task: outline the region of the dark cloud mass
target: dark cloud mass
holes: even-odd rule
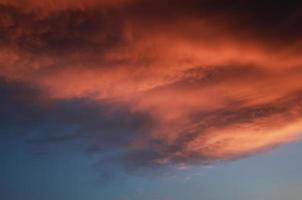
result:
[[[133,167],[162,166],[172,164],[206,163],[233,159],[255,154],[279,145],[300,139],[302,132],[301,110],[302,78],[301,1],[262,1],[190,0],[186,1],[126,0],[103,1],[93,0],[81,1],[61,0],[46,1],[30,0],[20,1],[14,0],[10,1],[0,0],[0,134],[19,134],[25,136],[27,142],[43,144],[77,140],[82,142],[90,150],[101,153],[122,149],[123,153],[118,159],[124,166]]]

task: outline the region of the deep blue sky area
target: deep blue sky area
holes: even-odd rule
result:
[[[79,200],[142,200],[198,200],[202,199],[209,200],[244,200],[300,200],[302,180],[301,168],[302,164],[300,157],[302,150],[301,142],[290,144],[263,154],[240,160],[227,162],[211,166],[193,166],[186,169],[172,169],[165,172],[149,171],[145,174],[137,174],[123,170],[116,169],[104,173],[113,173],[106,177],[101,169],[95,166],[100,157],[93,155],[87,155],[73,145],[51,144],[47,149],[38,147],[33,144],[27,144],[15,138],[1,136],[0,155],[0,189],[1,200],[64,200],[68,199]]]

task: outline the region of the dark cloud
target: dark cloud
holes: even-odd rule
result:
[[[91,148],[95,147],[95,150],[108,150],[112,148],[126,148],[130,145],[132,141],[144,136],[144,131],[152,125],[152,119],[145,113],[137,113],[129,111],[122,103],[108,101],[100,102],[96,102],[86,99],[73,99],[61,101],[49,101],[40,97],[42,92],[23,83],[11,83],[1,80],[1,96],[0,100],[1,108],[1,125],[0,134],[24,134],[28,143],[54,143],[80,139],[89,141],[87,147]]]
[[[268,43],[271,45],[279,45],[286,46],[295,41],[300,39],[301,31],[301,12],[302,6],[300,1],[260,1],[250,1],[246,0],[242,1],[238,0],[231,2],[227,0],[200,0],[190,0],[185,2],[176,0],[162,1],[156,1],[146,0],[144,1],[140,1],[129,8],[134,19],[135,17],[140,16],[137,20],[144,20],[154,22],[151,24],[160,26],[163,24],[169,25],[171,21],[175,22],[179,21],[196,19],[209,21],[222,29],[220,30],[234,35],[234,36],[248,40],[255,37],[261,40],[261,42]]]
[[[138,29],[153,28],[163,28],[163,26],[168,26],[172,23],[178,23],[182,21],[199,20],[204,20],[214,24],[222,31],[234,35],[239,38],[249,39],[248,37],[259,38],[263,43],[270,42],[270,45],[279,44],[286,46],[300,40],[301,30],[301,15],[299,14],[302,8],[301,2],[297,1],[282,2],[280,1],[267,1],[263,2],[253,1],[237,1],[217,0],[213,1],[203,0],[202,1],[192,0],[184,2],[176,0],[166,1],[161,1],[141,0],[123,7],[120,10],[109,7],[95,6],[94,8],[78,9],[70,8],[72,9],[59,10],[50,14],[45,15],[38,9],[29,12],[15,5],[0,5],[1,15],[0,25],[1,31],[1,41],[2,45],[6,45],[11,44],[20,48],[24,51],[28,51],[37,54],[43,53],[56,54],[57,57],[62,53],[72,53],[72,51],[77,51],[95,53],[101,55],[102,51],[106,51],[118,45],[122,45],[124,41],[125,23],[131,23],[139,20]]]
[[[73,10],[62,12],[58,12],[45,16],[40,16],[40,14],[36,12],[26,12],[11,6],[0,6],[1,14],[0,26],[1,32],[1,44],[4,46],[11,46],[20,50],[37,55],[50,55],[61,56],[61,54],[67,55],[72,53],[89,51],[92,54],[97,54],[101,56],[103,51],[107,51],[111,48],[122,42],[123,30],[123,21],[113,14],[107,16],[102,9],[92,10]]]

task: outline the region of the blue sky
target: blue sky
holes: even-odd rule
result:
[[[110,200],[180,200],[184,199],[191,200],[205,199],[210,200],[218,200],[222,199],[231,200],[243,199],[248,200],[281,200],[286,199],[299,200],[302,193],[300,189],[302,182],[302,176],[300,172],[302,165],[300,158],[302,150],[302,144],[298,142],[278,148],[256,156],[234,161],[230,161],[216,165],[208,166],[197,165],[184,169],[171,169],[164,172],[153,171],[143,174],[128,173],[123,170],[116,169],[106,173],[114,173],[106,177],[95,165],[98,160],[97,156],[84,154],[76,145],[56,144],[49,147],[46,154],[42,155],[35,154],[36,151],[42,151],[41,149],[12,138],[6,138],[1,136],[1,166],[0,171],[1,195],[4,200],[54,200],[63,200],[67,199],[80,200],[84,199],[95,200],[105,199]]]

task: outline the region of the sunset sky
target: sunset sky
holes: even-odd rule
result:
[[[302,133],[302,1],[200,0],[0,0],[0,199],[7,200],[188,200],[301,200],[302,177],[301,173]]]

